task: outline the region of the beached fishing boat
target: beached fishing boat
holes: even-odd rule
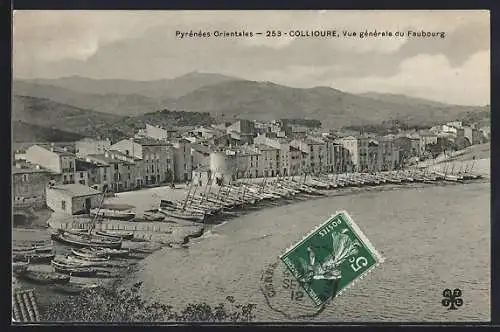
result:
[[[103,230],[96,230],[95,233],[97,235],[119,239],[129,240],[133,238],[134,237],[134,233],[132,232],[126,232]]]
[[[202,222],[205,218],[205,214],[197,213],[180,209],[175,206],[169,201],[161,200],[160,204],[159,211],[169,217],[197,222]]]
[[[130,248],[124,249],[118,249],[102,248],[98,249],[90,248],[83,248],[79,249],[74,249],[71,251],[73,255],[84,258],[101,257],[127,257],[130,252]]]
[[[28,253],[13,253],[13,261],[15,262],[24,261],[28,261],[31,263],[37,264],[42,263],[50,263],[51,260],[55,257],[55,253],[38,253],[35,251]]]
[[[34,283],[41,284],[64,284],[70,282],[70,276],[68,275],[53,272],[35,271],[27,270],[17,274],[17,276],[19,279]]]
[[[79,266],[72,264],[67,264],[59,263],[53,260],[51,263],[56,273],[57,272],[73,276],[82,277],[87,277],[96,276],[97,274],[97,270],[93,268],[85,267],[84,267],[80,265]]]
[[[12,262],[12,271],[15,273],[19,273],[23,272],[27,270],[29,265],[29,262]]]
[[[74,255],[76,256],[83,260],[87,262],[102,262],[109,261],[109,260],[111,257],[109,255],[105,256],[98,256],[96,255],[92,256],[90,255],[82,256]]]
[[[75,256],[68,256],[67,255],[66,260],[60,262],[69,265],[73,264],[80,267],[100,267],[107,268],[105,267],[116,268],[123,268],[128,267],[127,263],[123,261],[118,261],[106,260],[102,261],[88,260],[84,258]]]
[[[92,235],[84,234],[77,234],[71,233],[63,230],[59,230],[51,234],[51,238],[56,241],[65,244],[78,247],[84,247],[107,248],[120,249],[122,245],[122,239],[114,239],[102,237],[97,237]]]
[[[66,284],[56,284],[50,287],[54,290],[54,291],[61,294],[74,295],[78,295],[82,293],[83,291],[97,288],[100,285],[94,284],[79,284],[70,283]]]
[[[145,221],[154,222],[160,222],[164,220],[165,218],[164,216],[158,213],[154,213],[144,212],[143,217]]]
[[[96,216],[97,216],[108,219],[122,220],[127,221],[132,219],[135,218],[135,213],[129,210],[125,211],[109,209],[99,208],[95,208],[90,210],[90,214]]]
[[[34,252],[39,253],[43,253],[52,252],[53,248],[53,244],[52,241],[41,241],[37,243],[31,243],[27,245],[13,245],[12,250],[13,253]]]

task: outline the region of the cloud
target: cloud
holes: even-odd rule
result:
[[[398,74],[388,78],[382,78],[374,76],[365,77],[360,79],[341,79],[336,81],[338,88],[358,93],[372,91],[386,93],[399,93],[456,104],[481,105],[488,104],[490,99],[490,51],[482,51],[473,55],[460,67],[454,67],[444,55],[418,55],[402,62]]]
[[[489,12],[481,11],[223,11],[17,11],[14,17],[14,74],[18,77],[54,77],[77,75],[99,78],[119,78],[147,80],[175,77],[195,70],[221,73],[257,80],[268,80],[287,85],[306,87],[324,85],[347,89],[390,89],[422,94],[427,84],[436,88],[424,93],[439,93],[451,100],[466,99],[449,91],[458,91],[460,87],[435,87],[434,81],[444,82],[440,75],[448,77],[457,69],[462,77],[472,76],[466,70],[485,71],[477,62],[475,70],[470,63],[477,55],[490,51]],[[278,30],[285,32],[300,30],[335,30],[342,34],[344,30],[357,33],[379,31],[406,32],[410,29],[416,31],[445,32],[446,38],[379,37],[359,38],[294,38],[289,36],[280,38],[212,38],[180,39],[175,37],[175,31],[254,31]],[[478,100],[485,97],[483,90],[479,91],[470,100]],[[430,72],[417,69],[424,65]],[[403,80],[404,75],[412,80]],[[433,81],[429,76],[438,77]]]

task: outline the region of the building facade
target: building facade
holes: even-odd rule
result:
[[[255,144],[255,147],[259,154],[258,159],[258,167],[259,165],[258,172],[260,177],[273,177],[280,173],[278,168],[280,157],[280,149],[269,145],[261,144]]]
[[[61,174],[60,181],[64,184],[69,184],[76,183],[76,164],[75,166],[76,155],[65,150],[54,146],[49,147],[45,147],[38,145],[33,145],[26,150],[26,161],[40,166],[57,174]]]
[[[351,136],[338,139],[338,141],[343,147],[349,151],[348,156],[349,154],[350,159],[348,163],[351,167],[353,171],[363,172],[369,169],[370,162],[369,151],[368,151],[370,139],[366,136],[361,136],[357,137]]]
[[[378,149],[377,158],[378,156],[377,165],[378,165],[377,169],[381,171],[388,171],[397,169],[400,166],[399,147],[392,139],[382,138],[378,140]]]
[[[143,160],[140,164],[142,167],[143,185],[158,185],[164,183],[171,182],[174,176],[174,153],[172,144],[165,141],[157,140],[149,138],[136,138],[132,139],[126,139],[118,142],[112,145],[110,149],[118,151],[128,156],[132,156],[137,160]]]
[[[111,141],[109,139],[103,140],[97,140],[90,138],[85,138],[76,142],[75,141],[75,146],[76,156],[83,157],[89,154],[102,154],[109,149],[111,145]]]
[[[174,173],[174,180],[180,182],[190,181],[192,177],[193,163],[191,143],[187,140],[182,139],[173,143],[173,151]]]
[[[53,173],[37,165],[27,164],[15,164],[12,169],[12,203],[14,208],[19,207],[31,207],[40,208],[45,206],[46,202],[46,188],[50,181],[54,179]]]
[[[87,186],[78,184],[69,184],[63,185],[48,186],[46,190],[46,201],[49,208],[56,212],[70,215],[79,214],[84,214],[89,213],[90,209],[99,207],[103,198],[103,193],[102,193]]]
[[[239,120],[236,122],[227,127],[226,129],[228,133],[233,132],[235,132],[239,134],[241,142],[241,144],[253,144],[253,141],[256,134],[255,125],[253,121],[244,119],[243,120]]]
[[[178,135],[178,131],[175,129],[171,128],[165,129],[159,126],[155,126],[147,124],[146,123],[145,128],[139,130],[136,136],[138,138],[148,137],[153,139],[160,140],[168,140],[176,138]]]

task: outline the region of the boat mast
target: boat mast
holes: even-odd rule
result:
[[[99,215],[99,212],[101,208],[104,201],[105,195],[106,194],[106,190],[104,190],[103,193],[103,195],[100,203],[98,207],[98,209],[89,227],[88,235],[90,236],[95,226],[96,221]]]
[[[193,184],[193,182],[191,182],[189,189],[184,202],[183,205],[182,210],[185,210],[186,208],[187,203],[190,195]]]
[[[201,201],[202,204],[206,199],[207,201],[207,196],[210,192],[212,176],[212,173],[210,173],[207,184],[205,188],[204,195]]]

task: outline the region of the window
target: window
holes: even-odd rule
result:
[[[80,178],[83,178],[84,177],[84,173],[82,172],[80,172]]]
[[[70,160],[69,164],[69,168],[72,169],[73,169],[73,164]]]
[[[61,201],[61,208],[62,210],[66,210],[66,202],[65,201]]]
[[[124,151],[126,152],[126,155],[130,155],[130,151],[128,150]]]
[[[27,174],[23,174],[23,181],[26,182],[28,181],[28,175]]]

